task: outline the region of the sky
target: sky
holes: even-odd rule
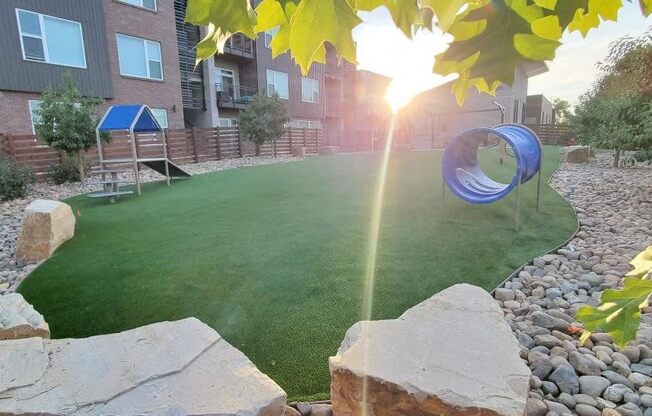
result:
[[[434,55],[446,49],[450,37],[439,32],[419,31],[413,40],[409,40],[400,30],[396,29],[387,10],[383,8],[379,8],[369,13],[359,13],[364,22],[354,30],[354,37],[358,47],[359,69],[365,69],[394,78],[396,90],[407,91],[414,96],[419,92],[442,84],[451,80],[432,73]],[[652,24],[652,16],[643,18],[637,2],[631,3],[625,1],[617,22],[603,22],[598,29],[592,30],[585,39],[578,33],[565,33],[555,59],[548,63],[550,72],[531,78],[529,84],[529,94],[543,94],[551,100],[556,97],[569,100],[573,105],[579,96],[590,88],[598,73],[596,64],[606,57],[611,42],[625,35],[637,36],[643,34]]]

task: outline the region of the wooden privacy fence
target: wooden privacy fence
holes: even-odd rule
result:
[[[168,153],[171,160],[180,163],[194,163],[255,155],[255,145],[242,137],[238,128],[216,128],[167,130]],[[61,164],[66,157],[64,153],[53,149],[43,143],[35,135],[16,135],[0,133],[0,155],[5,154],[27,165],[39,176],[44,176],[55,166]],[[323,131],[318,129],[308,129],[288,128],[283,138],[261,145],[260,156],[290,155],[292,147],[305,146],[307,154],[316,154],[324,140]],[[131,158],[131,144],[127,133],[114,133],[110,143],[103,146],[104,159]],[[140,134],[137,141],[139,156],[144,157],[161,155],[160,136],[153,134]],[[94,146],[84,156],[86,161],[93,167],[99,164],[97,150]]]
[[[526,125],[537,134],[544,145],[567,146],[573,134],[569,125],[558,124],[554,125]]]

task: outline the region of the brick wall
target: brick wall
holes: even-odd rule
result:
[[[27,93],[7,91],[0,91],[0,133],[9,132],[16,134],[31,134],[33,133],[29,109],[28,100],[35,99],[40,99],[40,94],[36,93]]]
[[[169,128],[183,128],[184,126],[179,64],[173,0],[157,0],[157,13],[113,0],[103,0],[106,26],[108,50],[114,96],[112,103],[142,103],[154,108],[167,108]],[[163,62],[163,81],[144,80],[125,77],[120,75],[119,66],[116,33],[124,34],[160,42]]]

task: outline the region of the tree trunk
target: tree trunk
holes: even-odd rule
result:
[[[80,179],[82,184],[84,185],[85,183],[85,175],[84,168],[83,157],[81,152],[78,152],[79,167]]]
[[[613,165],[614,167],[618,167],[620,163],[620,155],[621,151],[620,149],[616,149],[614,155]]]
[[[256,156],[260,156],[260,149],[261,145],[257,143],[255,145],[255,154]]]

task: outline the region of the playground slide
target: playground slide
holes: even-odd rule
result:
[[[517,124],[507,124],[489,128],[477,128],[468,130],[455,137],[449,144],[444,153],[443,157],[442,168],[444,180],[451,191],[459,198],[473,204],[488,204],[499,200],[505,197],[520,184],[527,182],[539,172],[542,153],[542,149],[539,139],[534,132],[525,126]],[[510,183],[504,184],[496,182],[487,176],[479,166],[477,155],[479,147],[490,133],[501,138],[512,148],[516,162],[516,171]]]
[[[192,176],[191,174],[185,171],[178,166],[172,162],[168,160],[168,169],[170,177],[183,178],[187,178]],[[144,165],[152,169],[165,176],[165,160],[159,160],[155,161],[140,162]]]

